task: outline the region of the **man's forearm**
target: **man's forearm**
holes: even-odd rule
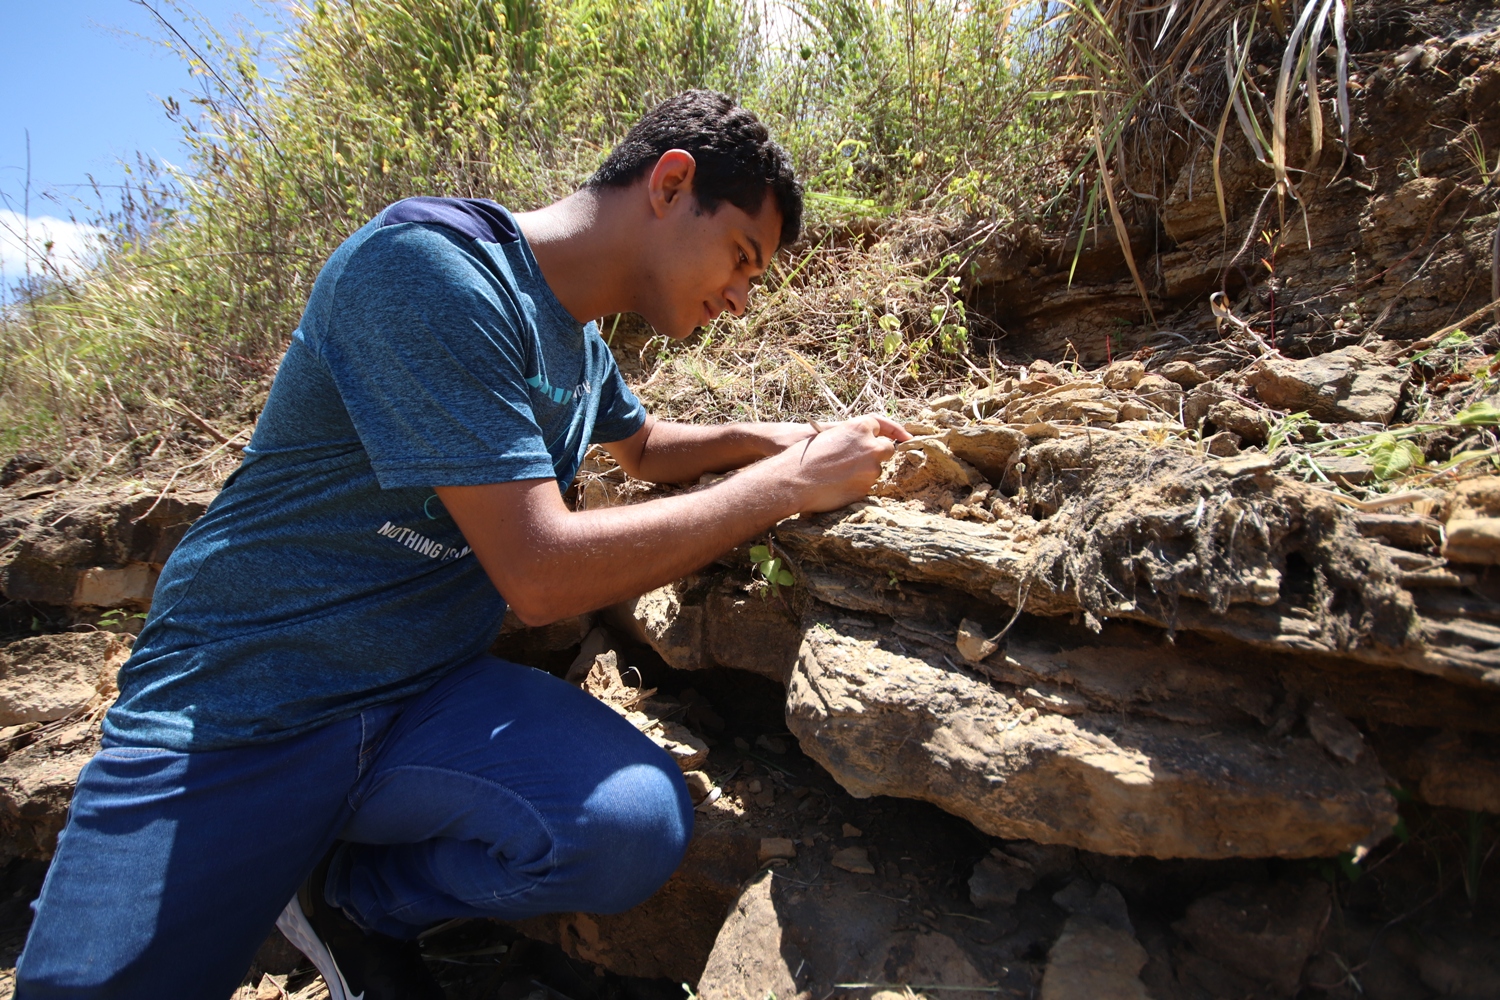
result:
[[[488,546],[474,546],[492,579],[502,579],[501,592],[524,622],[537,625],[594,610],[638,595],[697,570],[736,545],[761,533],[797,510],[786,484],[752,474],[739,476],[702,491],[638,504],[534,519],[522,545]],[[453,506],[446,494],[465,490],[440,490],[446,506]],[[544,482],[541,488],[556,493],[553,483]],[[491,565],[497,555],[505,565]]]
[[[815,433],[810,425],[797,423],[763,423],[741,422],[704,426],[653,420],[645,429],[638,448],[608,446],[610,450],[632,476],[650,482],[670,484],[695,482],[705,473],[718,473],[740,468],[777,453]]]
[[[554,480],[542,479],[475,486],[437,487],[439,497],[462,531],[495,586],[527,624],[538,625],[612,604],[682,577],[795,512],[835,510],[865,495],[905,431],[883,417],[867,416],[832,426],[705,490],[640,504],[594,511],[571,512],[564,505]]]

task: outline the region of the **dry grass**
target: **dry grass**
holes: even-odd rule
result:
[[[961,281],[970,255],[988,233],[986,228],[957,234],[925,217],[902,217],[862,232],[830,231],[814,234],[794,253],[774,263],[764,286],[753,293],[746,318],[724,317],[689,343],[668,346],[659,338],[643,346],[644,369],[636,387],[647,405],[663,416],[689,421],[837,418],[868,412],[913,413],[929,398],[973,383],[986,384],[995,377],[992,325],[965,312]]]
[[[1079,193],[1081,225],[1076,252],[1082,253],[1084,235],[1107,214],[1125,250],[1127,265],[1149,313],[1153,305],[1126,236],[1130,221],[1150,225],[1168,193],[1166,164],[1200,144],[1212,150],[1213,176],[1222,219],[1228,225],[1221,161],[1232,121],[1257,161],[1265,165],[1282,214],[1299,202],[1298,178],[1322,159],[1328,129],[1319,95],[1320,79],[1333,78],[1338,135],[1346,157],[1350,126],[1348,81],[1347,0],[1170,0],[1156,4],[1133,0],[1067,0],[1058,21],[1072,41],[1057,55],[1054,90],[1044,96],[1075,101],[1086,109],[1091,128],[1090,140],[1063,191]],[[1276,86],[1271,94],[1262,89],[1250,70],[1260,60],[1276,66]],[[1290,152],[1298,128],[1306,131],[1307,161],[1293,164]]]

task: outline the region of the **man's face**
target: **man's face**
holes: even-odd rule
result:
[[[778,247],[782,217],[769,193],[754,216],[727,202],[721,202],[713,213],[706,212],[687,190],[662,221],[665,226],[651,275],[652,294],[650,305],[643,303],[643,315],[658,333],[683,340],[725,311],[742,316],[746,308],[751,283],[764,273]]]

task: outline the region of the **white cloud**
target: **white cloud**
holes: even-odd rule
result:
[[[33,217],[28,220],[23,214],[0,208],[0,294],[26,277],[28,257],[33,274],[52,274],[59,271],[66,276],[74,276],[91,267],[101,255],[104,231],[89,225],[48,216]]]

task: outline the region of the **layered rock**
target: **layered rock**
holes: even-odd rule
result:
[[[0,507],[0,544],[6,548],[0,560],[0,591],[10,600],[65,607],[143,609],[149,606],[161,567],[192,523],[203,514],[214,495],[212,491],[189,491],[181,493],[142,492],[123,496],[100,487],[89,493],[72,492],[62,497],[51,487],[7,497]]]
[[[81,769],[99,748],[99,719],[117,691],[115,677],[129,650],[129,637],[103,632],[64,633],[21,640],[0,647],[0,720],[5,726],[0,736],[0,858],[51,858]]]
[[[997,836],[1071,845],[1100,853],[1164,857],[1325,856],[1384,835],[1395,822],[1394,802],[1385,789],[1387,778],[1370,753],[1348,762],[1328,753],[1314,738],[1269,738],[1253,713],[1269,718],[1275,705],[1268,693],[1204,679],[1197,698],[1132,715],[1095,709],[1074,691],[992,684],[945,661],[942,652],[909,634],[896,637],[866,621],[822,609],[813,611],[788,693],[787,722],[802,746],[855,795],[893,795],[928,800]],[[1011,648],[1004,668],[1025,673],[1026,650]],[[1111,649],[1096,650],[1107,663]]]
[[[799,584],[775,598],[741,573],[715,570],[646,595],[620,615],[675,668],[747,668],[788,684],[787,723],[805,750],[856,795],[899,795],[931,801],[992,833],[1110,853],[1167,857],[1320,856],[1381,840],[1396,820],[1387,786],[1398,779],[1432,804],[1481,805],[1500,772],[1485,741],[1500,729],[1500,630],[1489,624],[1499,610],[1461,565],[1435,553],[1441,520],[1395,508],[1357,512],[1332,492],[1279,475],[1276,460],[1253,453],[1220,460],[1148,428],[1026,430],[935,415],[953,425],[902,447],[870,500],[844,510],[784,522],[774,535]],[[1465,784],[1438,763],[1442,754],[1368,744],[1366,728],[1448,732],[1477,776]],[[1135,391],[1146,377],[1122,362],[1101,379]],[[1455,511],[1483,510],[1475,485],[1453,502]]]

